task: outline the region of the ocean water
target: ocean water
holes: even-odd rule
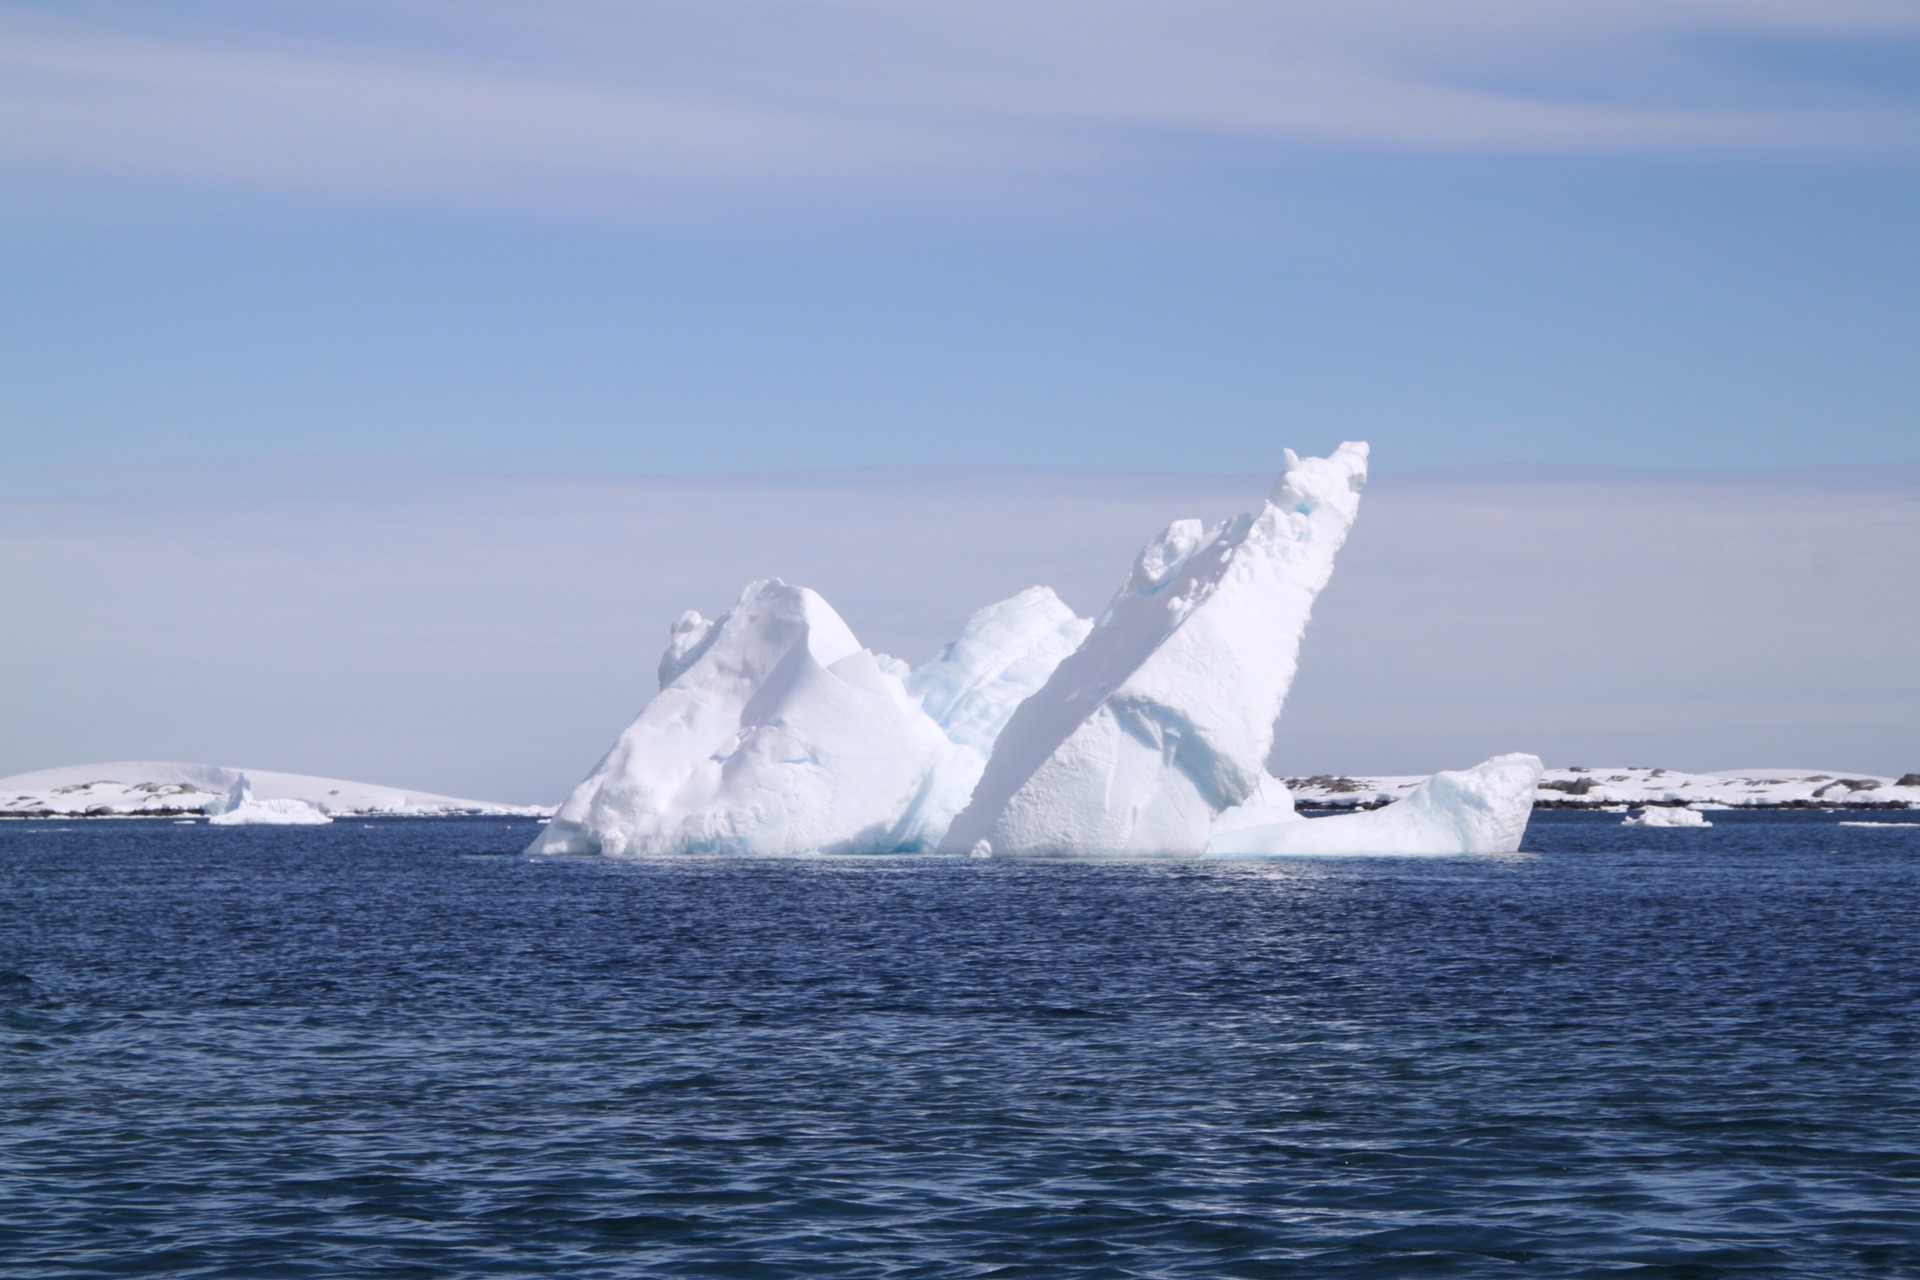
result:
[[[1710,831],[1624,829],[1613,815],[1540,813],[1516,858],[1097,865],[930,859],[529,860],[527,821],[389,820],[299,830],[147,822],[0,822],[0,1276],[766,1277],[1920,1276],[1920,826],[1843,827],[1832,813],[1718,814]]]

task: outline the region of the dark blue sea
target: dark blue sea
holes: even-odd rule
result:
[[[324,828],[213,828],[160,821],[0,822],[0,1275],[11,1277],[1287,1277],[1434,1276],[1831,1277],[1920,1275],[1920,826],[1842,827],[1840,818],[1916,823],[1920,814],[1720,813],[1709,831],[1624,829],[1617,815],[1539,813],[1522,857],[1200,864],[1037,864],[926,858],[632,861],[528,859],[526,820],[343,821]]]

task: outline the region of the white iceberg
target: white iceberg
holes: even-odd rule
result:
[[[1518,851],[1530,814],[1543,763],[1533,755],[1508,753],[1466,770],[1436,773],[1403,798],[1378,809],[1310,819],[1300,818],[1289,803],[1277,807],[1268,798],[1225,812],[1215,821],[1208,857],[1495,854]]]
[[[1206,849],[1216,815],[1247,800],[1261,784],[1281,708],[1295,673],[1303,629],[1356,515],[1366,475],[1367,446],[1348,442],[1326,459],[1287,457],[1287,465],[1262,508],[1208,529],[1195,520],[1176,521],[1142,550],[1127,581],[1086,639],[1013,714],[1000,735],[974,793],[941,842],[942,850],[1020,855],[1199,855]]]
[[[1041,586],[979,610],[954,642],[917,670],[862,648],[843,620],[814,592],[773,580],[753,583],[720,619],[683,614],[657,669],[661,688],[529,848],[537,854],[864,853],[947,851],[977,856],[1262,854],[1279,852],[1496,853],[1517,849],[1541,766],[1533,756],[1502,757],[1465,773],[1439,775],[1389,810],[1352,817],[1298,820],[1286,786],[1265,771],[1311,609],[1355,517],[1366,476],[1367,446],[1346,443],[1329,458],[1289,460],[1262,508],[1210,527],[1178,520],[1142,550],[1125,582],[1097,624],[1080,618]]]
[[[242,775],[232,783],[224,800],[207,805],[209,825],[324,825],[334,821],[331,817],[303,800],[288,798],[255,799],[247,776]]]
[[[1676,828],[1705,828],[1713,825],[1702,813],[1686,807],[1648,807],[1623,819],[1622,825],[1630,826]]]

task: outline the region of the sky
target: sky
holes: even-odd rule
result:
[[[1244,508],[1287,448],[1369,439],[1379,480],[1312,639],[1290,715],[1311,729],[1298,767],[1421,771],[1536,742],[1553,763],[1805,764],[1891,772],[1917,768],[1912,491],[1920,449],[1920,8],[1906,0],[940,2],[799,1],[0,4],[0,565],[15,586],[0,613],[0,660],[36,674],[0,693],[0,772],[121,756],[193,757],[539,799],[588,766],[641,698],[667,620],[685,606],[722,607],[748,576],[805,571],[874,644],[918,661],[993,591],[1049,580],[1092,611],[1145,537],[1171,517]],[[1554,652],[1579,652],[1581,676],[1495,697],[1488,655],[1544,673]],[[1790,543],[1793,589],[1825,602],[1816,626],[1753,569]],[[1550,551],[1596,567],[1610,612],[1557,576]],[[1496,552],[1468,536],[1489,510],[1532,526]],[[902,537],[944,503],[983,527]],[[1471,602],[1494,595],[1498,642],[1474,643]],[[1394,623],[1430,596],[1440,633]],[[1463,552],[1413,574],[1424,544]],[[706,502],[730,514],[722,556]],[[159,701],[127,700],[136,671]]]

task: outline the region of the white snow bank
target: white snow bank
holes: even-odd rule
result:
[[[664,685],[529,848],[536,853],[652,854],[685,852],[850,853],[928,847],[925,816],[956,809],[979,763],[962,758],[941,728],[907,692],[896,663],[862,648],[839,616],[813,591],[771,580],[749,584],[733,607],[713,621],[683,614],[659,670]]]
[[[1537,756],[1509,753],[1464,771],[1436,773],[1404,798],[1377,810],[1308,819],[1299,818],[1289,806],[1273,810],[1273,820],[1263,821],[1256,806],[1226,812],[1217,820],[1207,853],[1209,857],[1276,856],[1498,854],[1519,850],[1543,766]]]
[[[254,796],[261,801],[298,800],[324,813],[345,816],[383,815],[430,816],[461,814],[532,816],[550,812],[542,806],[511,806],[324,777],[181,762],[132,761],[69,766],[0,778],[0,815],[63,817],[92,816],[172,816],[222,811],[234,785],[245,778]]]
[[[1648,807],[1623,819],[1622,825],[1632,826],[1674,828],[1680,827],[1705,828],[1713,825],[1703,814],[1688,808]]]
[[[940,847],[953,852],[973,851],[983,840],[998,855],[1201,854],[1218,813],[1247,801],[1259,786],[1313,601],[1330,576],[1334,558],[1353,522],[1366,475],[1367,447],[1349,442],[1325,460],[1293,456],[1261,509],[1209,528],[1194,520],[1178,520],[1142,550],[1131,574],[1086,639],[1008,719],[968,805],[955,819]]]

